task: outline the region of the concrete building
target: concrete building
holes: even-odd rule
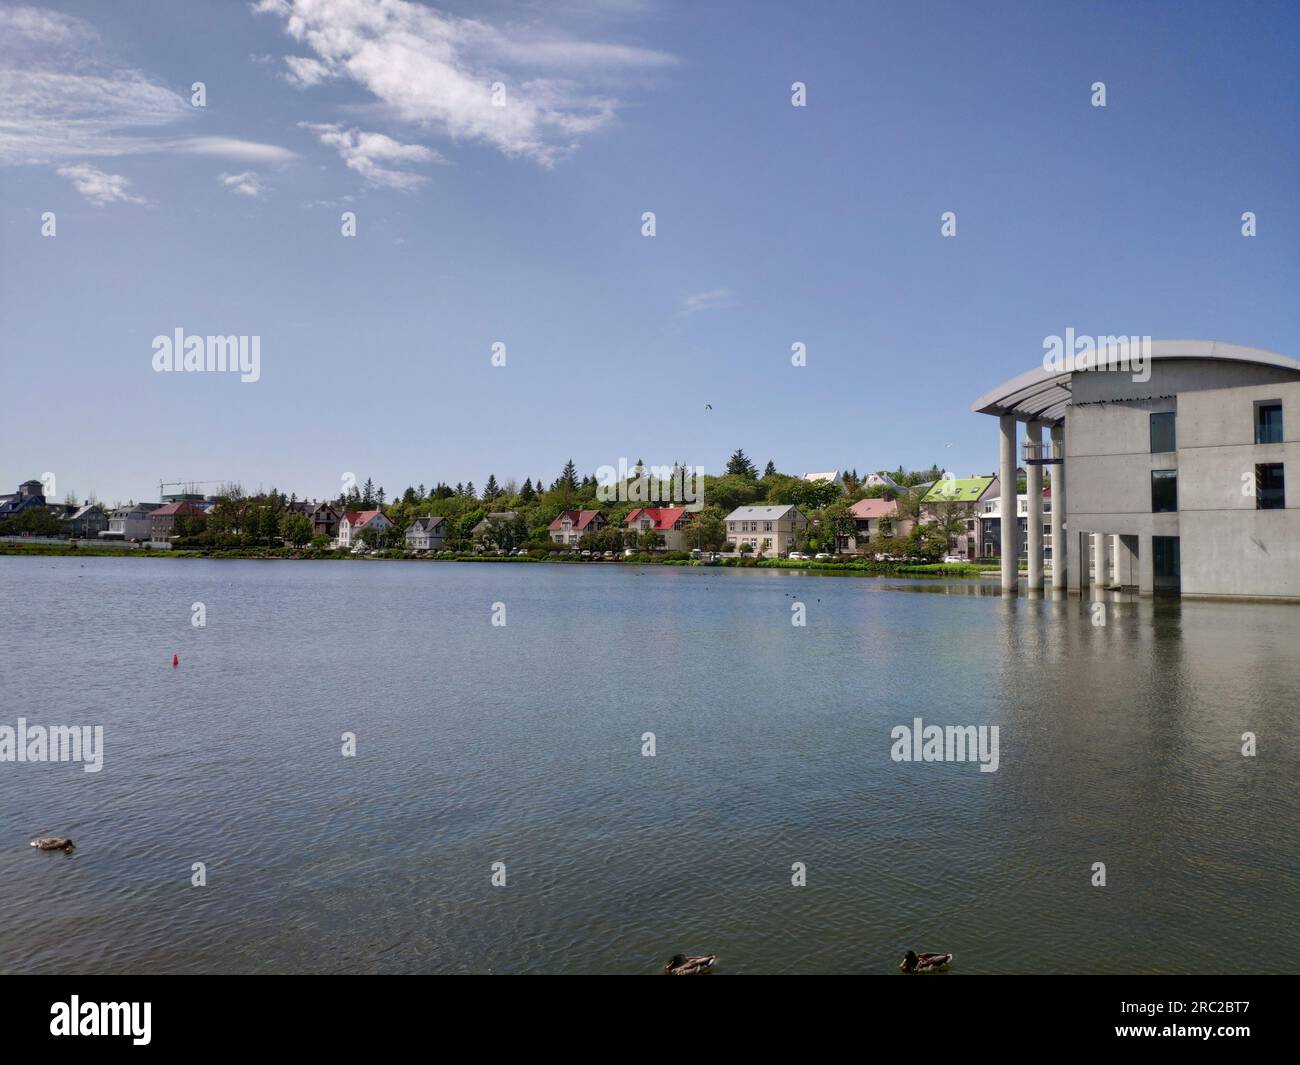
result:
[[[979,558],[996,558],[1001,556],[1001,493],[986,498],[981,505],[979,524]],[[1028,561],[1028,528],[1029,498],[1027,494],[1019,494],[1017,498],[1017,558]],[[1051,503],[1050,491],[1045,488],[1042,499],[1042,512],[1045,521],[1042,527],[1044,562],[1052,559],[1052,547],[1050,523]]]
[[[1027,559],[1031,592],[1042,588],[1044,565],[1043,517],[1039,506],[1044,464],[1060,472],[1049,524],[1055,550],[1051,587],[1084,594],[1089,586],[1131,587],[1143,594],[1166,589],[1187,596],[1300,600],[1300,492],[1294,483],[1300,472],[1300,361],[1273,352],[1214,341],[1153,341],[1138,367],[1126,343],[1100,345],[1089,369],[1067,363],[1063,370],[1037,367],[999,386],[975,402],[971,409],[999,417],[1001,483],[1006,484],[1015,467],[1020,423],[1026,424],[1025,458],[1029,499]],[[1001,556],[1003,593],[1014,593],[1018,584],[1016,558],[1008,551]],[[1016,518],[1009,511],[1000,513],[1002,541],[1009,542]],[[1294,482],[1289,496],[1285,485],[1288,466]]]

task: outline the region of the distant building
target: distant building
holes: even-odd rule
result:
[[[405,531],[406,549],[416,551],[435,551],[441,549],[445,540],[447,520],[444,516],[427,516],[417,518]]]
[[[382,512],[377,509],[357,512],[345,512],[339,522],[338,528],[337,545],[341,547],[350,547],[359,542],[359,534],[366,529],[381,531],[392,527],[392,524]]]
[[[851,534],[837,534],[836,549],[838,553],[867,553],[870,543],[886,538],[907,536],[915,525],[912,520],[899,517],[897,501],[880,498],[868,498],[857,501],[849,509],[855,524],[855,531]]]
[[[681,551],[687,549],[684,531],[694,518],[694,513],[682,507],[670,508],[636,508],[628,513],[625,519],[625,525],[628,530],[639,535],[649,531],[655,531],[662,539],[662,549],[668,551]]]
[[[30,509],[46,506],[42,482],[38,480],[30,480],[20,483],[17,493],[0,495],[0,521],[7,520],[18,516]]]
[[[986,496],[982,503],[979,518],[979,535],[978,548],[980,557],[987,558],[1001,557],[1001,495]],[[1026,492],[1017,496],[1017,559],[1028,559],[1028,530],[1029,498]],[[1051,489],[1044,489],[1042,501],[1044,557],[1048,562],[1052,559],[1051,516]]]
[[[151,530],[151,514],[163,505],[156,503],[137,503],[115,508],[109,512],[107,529],[99,534],[101,538],[131,541],[143,541],[150,538]]]
[[[980,515],[985,501],[1000,494],[1000,481],[996,476],[978,476],[966,478],[947,478],[935,482],[922,497],[920,505],[921,522],[929,524],[947,519],[954,510],[961,516],[962,527],[960,532],[950,532],[947,546],[949,553],[965,558],[978,557],[980,550]]]
[[[175,533],[176,520],[180,517],[201,515],[203,512],[191,504],[183,501],[166,504],[155,509],[149,514],[150,528],[150,539],[159,542],[165,541]]]
[[[809,472],[801,474],[801,479],[808,482],[817,483],[831,483],[836,484],[840,487],[841,491],[845,491],[845,484],[842,472],[838,470],[818,472]]]
[[[599,510],[566,510],[556,517],[547,528],[553,542],[564,545],[576,545],[581,536],[588,532],[598,531],[604,527],[605,519]]]
[[[793,505],[741,506],[727,515],[726,522],[728,549],[736,553],[746,543],[755,551],[768,555],[787,555],[794,547],[798,536],[807,527],[807,518]]]
[[[333,538],[337,535],[341,516],[339,510],[328,502],[313,503],[307,514],[312,525],[313,536],[322,535]]]
[[[92,504],[86,501],[65,519],[70,535],[79,538],[97,537],[108,528],[108,517],[102,507],[97,504]]]
[[[882,472],[869,474],[862,482],[864,488],[881,487],[887,488],[897,493],[904,490],[889,474]]]

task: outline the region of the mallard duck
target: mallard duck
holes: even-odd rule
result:
[[[40,850],[57,850],[69,852],[76,847],[70,838],[47,836],[37,838],[31,841],[31,846]]]
[[[909,949],[904,956],[898,968],[905,972],[925,972],[934,971],[946,967],[952,960],[954,955],[950,953],[925,953],[917,954]]]
[[[708,973],[718,961],[718,955],[696,956],[686,956],[682,954],[675,954],[665,967],[665,973],[669,975],[698,975]]]

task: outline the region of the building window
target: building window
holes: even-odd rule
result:
[[[1256,497],[1256,509],[1285,509],[1284,472],[1283,463],[1266,463],[1255,465]]]
[[[1177,511],[1177,470],[1151,470],[1151,481],[1152,513]]]
[[[1176,414],[1172,412],[1160,412],[1150,414],[1150,452],[1155,453],[1173,452],[1177,450],[1176,439]]]
[[[1283,442],[1282,405],[1280,400],[1259,401],[1255,405],[1255,440],[1256,444],[1277,443]]]

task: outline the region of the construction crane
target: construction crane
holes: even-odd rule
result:
[[[165,498],[167,486],[175,486],[181,489],[183,493],[193,494],[196,487],[202,485],[214,485],[223,486],[229,484],[229,481],[207,480],[209,481],[174,481],[170,482],[160,481],[159,486],[159,498]]]

